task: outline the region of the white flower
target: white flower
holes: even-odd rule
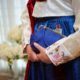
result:
[[[22,37],[22,25],[18,25],[18,26],[13,27],[8,34],[8,38],[9,40],[14,41],[18,43],[21,43]]]

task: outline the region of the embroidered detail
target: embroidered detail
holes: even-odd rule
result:
[[[60,53],[58,50],[57,52],[52,54],[52,59],[51,57],[53,64],[57,65],[63,62],[64,61],[63,58],[64,56],[60,54],[62,54],[64,53]]]
[[[52,55],[53,53],[54,52],[50,52],[49,55]]]
[[[58,64],[63,63],[64,59],[65,55],[64,57],[64,52],[62,51],[60,51],[60,46],[57,46],[55,49],[50,51],[49,54],[48,54],[53,64],[58,65]]]
[[[57,23],[55,31],[60,34],[62,34],[62,29],[59,23],[58,25]]]

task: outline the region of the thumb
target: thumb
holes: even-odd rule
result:
[[[38,43],[34,43],[34,45],[37,49],[41,51],[42,49],[43,51],[43,47],[41,47]]]

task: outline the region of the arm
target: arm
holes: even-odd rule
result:
[[[23,27],[22,34],[22,40],[23,52],[25,52],[27,44],[31,43],[30,42],[30,40],[31,30],[29,17],[27,9],[25,9],[22,14],[21,18]]]
[[[53,44],[49,47],[46,49],[46,53],[49,58],[54,65],[58,65],[64,63],[65,63],[76,58],[80,56],[80,31],[75,32],[74,34],[72,34],[69,36],[58,41],[54,44]]]
[[[35,4],[36,0],[28,0],[27,7],[23,13],[21,17],[22,18],[23,30],[22,42],[23,46],[23,52],[26,52],[27,43],[28,45],[30,42],[30,36],[34,29],[34,24],[35,18],[33,17],[32,16],[33,9]]]
[[[80,29],[80,0],[72,0],[72,4],[75,16],[75,21],[74,26],[75,30],[76,30]]]
[[[25,10],[23,13],[21,19],[22,17],[23,30],[22,39],[23,53],[26,53],[27,51],[28,59],[28,60],[33,61],[38,61],[38,59],[36,55],[37,54],[33,52],[30,45],[30,37],[31,33],[30,20],[28,19],[30,19],[28,15],[28,12]]]
[[[25,10],[22,15],[21,17],[23,26],[23,30],[22,41],[23,49],[23,53],[27,53],[25,52],[29,53],[27,54],[28,56],[28,60],[33,61],[38,61],[37,55],[33,52],[31,47],[30,44],[30,36],[33,31],[34,27],[34,18],[32,17],[32,13],[35,1],[36,0],[29,0],[27,5],[28,9],[25,9]]]

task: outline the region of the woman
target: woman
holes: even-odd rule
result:
[[[75,30],[78,30],[80,25],[80,21],[79,23],[80,17],[80,0],[29,0],[28,4],[27,5],[29,13],[31,24],[32,34],[34,31],[35,33],[37,29],[38,31],[39,26],[41,26],[42,25],[50,28],[56,30],[58,29],[59,33],[60,33],[66,36],[70,35],[70,34],[75,32]],[[68,63],[60,65],[56,67],[52,64],[52,63],[49,56],[47,55],[46,54],[46,48],[41,47],[39,44],[35,43],[34,42],[35,47],[36,47],[40,50],[40,54],[38,55],[33,51],[32,50],[31,46],[29,45],[29,41],[30,37],[29,36],[27,40],[26,40],[24,35],[24,40],[25,44],[24,47],[25,49],[23,50],[27,51],[28,56],[29,60],[26,71],[25,80],[80,80],[80,56],[79,58],[75,58],[75,60],[67,62]]]

